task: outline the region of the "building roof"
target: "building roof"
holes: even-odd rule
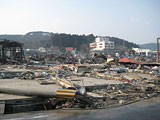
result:
[[[74,50],[73,49],[73,47],[68,47],[64,49],[67,51],[66,52]]]
[[[118,62],[125,63],[136,63],[136,62],[126,57],[123,57],[123,58],[118,61]]]
[[[139,64],[144,65],[155,66],[157,66],[155,65],[160,66],[160,63],[156,63],[154,62],[150,63],[144,62],[137,62],[125,57],[121,59],[117,62],[124,63],[128,63]]]

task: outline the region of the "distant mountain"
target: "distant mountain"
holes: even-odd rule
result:
[[[50,38],[53,33],[38,31],[36,32],[30,32],[24,35],[0,35],[0,39],[5,39],[12,40],[20,42],[24,44],[24,48],[35,48],[44,47],[48,47],[50,46],[49,41],[50,43]]]
[[[89,47],[89,43],[94,42],[95,42],[96,35],[95,37],[93,34],[87,35],[76,35],[66,34],[62,33],[64,34],[54,34],[51,38],[52,45],[57,46],[61,48],[69,47],[73,47],[80,51],[80,50],[86,48],[84,47]],[[119,38],[106,36],[108,37],[110,41],[114,41],[115,45],[115,48],[119,49],[130,48],[135,47],[139,47],[139,46],[135,44]]]
[[[139,44],[138,46],[143,49],[149,49],[155,51],[157,50],[157,43],[149,43],[145,44]],[[160,47],[160,44],[159,45]]]
[[[43,47],[48,48],[52,46],[54,46],[59,48],[62,50],[64,50],[65,47],[73,47],[77,49],[79,51],[84,50],[84,51],[89,49],[89,43],[94,42],[96,37],[92,34],[88,35],[82,35],[68,34],[64,34],[66,33],[60,34],[56,33],[56,34],[48,32],[37,31],[35,32],[28,32],[27,34],[23,35],[0,35],[0,39],[5,39],[12,40],[20,42],[24,44],[24,48],[36,48]],[[115,42],[115,48],[119,49],[128,48],[137,47],[139,46],[135,44],[119,38],[114,37],[110,37],[108,36],[110,40]]]
[[[23,35],[11,35],[3,34],[5,35],[0,35],[0,39],[3,39],[1,40],[5,39],[17,41],[21,41],[19,40],[23,39]]]
[[[121,49],[122,47],[129,48],[136,47],[134,48],[139,47],[137,44],[130,42],[126,40],[114,37],[110,37],[108,38],[112,41],[114,41],[115,45],[116,48]]]
[[[26,48],[33,48],[46,47],[44,48],[48,47],[46,48],[50,47],[50,37],[51,37],[53,33],[45,32],[30,32],[26,34],[25,34],[21,40],[20,42],[24,43],[24,44]]]

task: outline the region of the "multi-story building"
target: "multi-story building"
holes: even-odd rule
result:
[[[132,50],[134,50],[136,55],[150,56],[154,55],[155,53],[156,55],[156,51],[153,51],[149,49],[144,49],[136,48],[132,48]]]
[[[114,42],[109,40],[109,37],[98,37],[96,38],[94,43],[90,43],[90,47],[93,48],[93,51],[100,51],[105,50],[114,49]]]
[[[108,54],[114,54],[115,52],[115,46],[114,42],[109,40],[109,37],[98,37],[94,40],[96,41],[92,43],[90,43],[90,48],[91,48],[90,52],[91,54],[98,53],[103,52],[101,53]]]

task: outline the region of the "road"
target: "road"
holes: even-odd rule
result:
[[[58,110],[44,111],[40,111],[24,113],[13,114],[3,115],[0,116],[0,120],[160,120],[160,112],[159,114],[160,108],[160,97],[155,98],[149,99],[131,104],[115,108],[102,109],[94,110]]]

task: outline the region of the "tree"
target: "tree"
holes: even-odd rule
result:
[[[88,44],[83,44],[83,46],[82,44],[80,48],[82,49],[80,49],[81,53],[86,54],[88,54],[89,49],[87,45]]]

